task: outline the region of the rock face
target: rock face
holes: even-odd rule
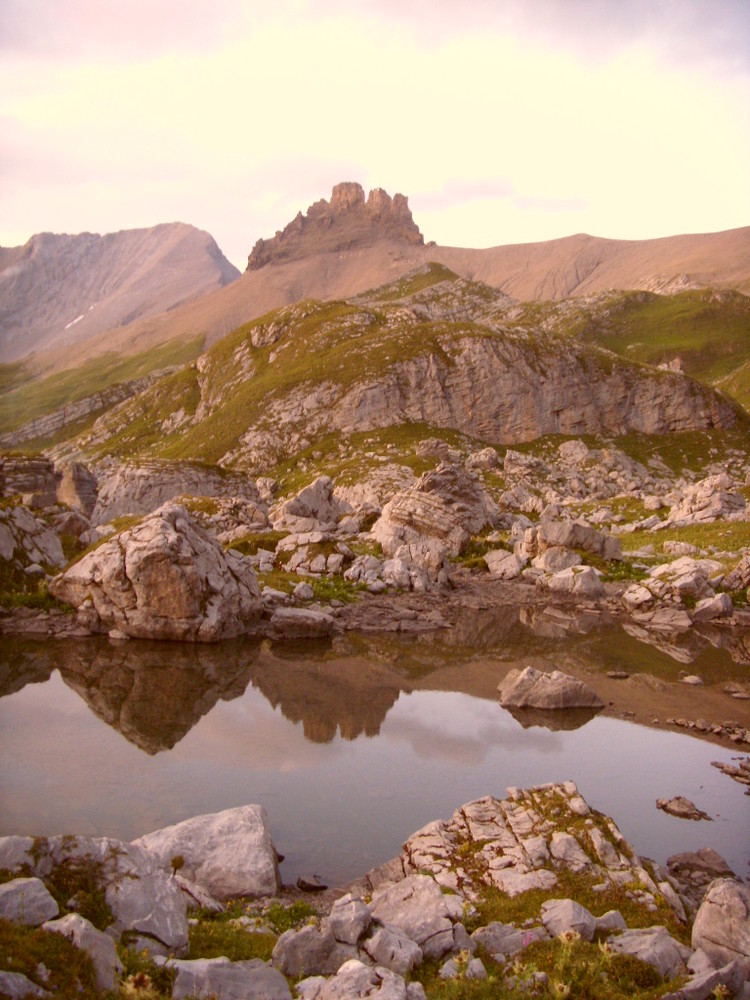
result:
[[[431,579],[436,579],[446,553],[457,555],[464,550],[471,536],[491,521],[496,512],[493,504],[479,483],[458,466],[441,463],[436,469],[426,473],[412,486],[398,493],[383,508],[381,516],[373,525],[372,535],[381,545],[385,554],[407,569],[413,562],[426,570]],[[391,574],[397,573],[400,567],[394,564],[390,569]]]
[[[167,504],[136,525],[99,546],[53,581],[50,587],[55,596],[79,609],[79,619],[94,631],[117,630],[130,637],[209,642],[245,633],[253,626],[260,612],[259,589],[253,569],[246,558],[233,551],[225,552],[180,505]]]
[[[732,879],[716,879],[710,886],[697,913],[693,926],[692,935],[693,948],[702,948],[718,966],[739,959],[747,964],[746,972],[750,976],[750,888]]]
[[[240,274],[223,255],[210,235],[180,222],[104,235],[85,233],[78,235],[35,234],[24,246],[4,251],[0,268],[0,298],[4,304],[0,328],[0,360],[7,361],[53,346],[79,342],[97,333],[127,324],[140,317],[155,316],[189,299],[233,281]]]
[[[205,889],[215,898],[221,900],[242,896],[257,896],[274,895],[281,885],[276,852],[272,842],[265,811],[260,805],[247,805],[193,818],[143,836],[133,843],[156,857],[163,870],[171,870],[171,859],[178,855],[185,859],[181,873]]]
[[[0,510],[0,559],[13,562],[18,566],[24,568],[33,565],[59,568],[65,565],[66,561],[60,541],[56,533],[41,519],[36,517],[24,506],[20,504],[6,506]]]
[[[329,531],[335,530],[340,519],[353,512],[353,508],[349,504],[335,496],[332,480],[326,476],[321,476],[294,497],[282,503],[272,514],[272,523],[276,529],[287,529],[298,533],[316,530]]]
[[[522,669],[514,668],[506,676],[498,687],[500,694],[500,703],[505,707],[548,709],[591,708],[601,708],[604,704],[595,692],[581,681],[558,670],[547,673],[528,666]]]
[[[357,183],[343,182],[333,188],[330,203],[323,198],[311,205],[305,215],[300,212],[292,222],[270,239],[259,239],[248,259],[248,271],[256,270],[268,264],[300,259],[317,253],[347,250],[370,245],[382,238],[419,246],[425,241],[413,220],[406,197],[398,193],[392,198],[381,188],[372,189],[366,201],[363,188]]]
[[[111,472],[101,474],[97,501],[91,516],[92,525],[104,524],[119,516],[147,514],[169,501],[181,496],[206,497],[245,497],[259,503],[260,498],[254,483],[248,476],[204,467],[187,462],[155,462],[117,465]]]

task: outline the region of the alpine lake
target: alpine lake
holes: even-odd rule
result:
[[[330,885],[342,885],[399,853],[403,840],[432,819],[447,818],[463,803],[490,794],[503,798],[507,787],[573,779],[590,806],[612,816],[639,854],[664,863],[670,854],[711,846],[744,878],[750,873],[750,799],[744,787],[712,766],[713,761],[730,763],[742,753],[665,725],[672,693],[691,700],[698,718],[703,697],[724,698],[729,719],[734,705],[724,688],[748,678],[748,659],[740,647],[701,638],[647,642],[619,626],[574,616],[567,619],[510,606],[468,611],[453,628],[413,635],[347,633],[327,641],[286,643],[238,641],[211,646],[98,639],[59,642],[0,639],[0,835],[73,833],[129,839],[190,817],[252,802],[265,806],[285,883],[314,874]],[[509,668],[529,663],[578,673],[606,700],[602,713],[509,711],[500,706],[496,687]],[[696,822],[675,818],[656,808],[656,798],[687,797],[713,819]],[[687,690],[680,672],[701,675],[703,687]]]

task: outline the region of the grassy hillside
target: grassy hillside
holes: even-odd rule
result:
[[[622,293],[607,297],[594,308],[588,316],[572,322],[572,332],[625,358],[656,365],[679,359],[685,372],[692,377],[719,387],[750,412],[750,298],[737,292],[702,289],[667,295],[639,292]]]
[[[321,417],[339,405],[345,392],[355,386],[362,392],[415,377],[406,373],[406,363],[419,358],[428,368],[439,367],[444,381],[479,378],[483,375],[455,367],[467,341],[487,339],[513,364],[525,369],[521,377],[529,387],[528,406],[536,406],[534,392],[546,382],[550,361],[565,351],[574,370],[583,369],[594,383],[610,377],[621,363],[606,343],[600,345],[590,332],[592,312],[576,303],[518,305],[494,288],[461,278],[441,265],[431,264],[393,284],[347,301],[303,301],[242,325],[195,360],[98,421],[97,439],[88,446],[98,455],[147,456],[169,459],[189,458],[205,462],[233,465],[242,453],[241,464],[257,472],[274,470],[284,481],[294,479],[295,462],[326,472],[326,463],[336,458],[340,435],[330,433],[335,423],[322,425]],[[375,423],[367,423],[357,408],[345,437],[362,431],[362,445],[373,426],[380,445],[401,421],[382,414]],[[439,425],[398,432],[410,440],[467,428],[464,412],[443,418]],[[629,358],[625,367],[633,384],[645,377],[653,381],[655,373],[639,359]],[[658,379],[673,380],[679,376],[659,372]],[[85,435],[79,442],[87,448]]]
[[[166,367],[184,364],[198,356],[202,348],[203,336],[184,342],[174,341],[148,351],[133,355],[120,356],[113,354],[100,355],[80,366],[39,378],[34,376],[31,370],[22,363],[0,364],[0,433],[12,430],[32,420],[112,386]]]

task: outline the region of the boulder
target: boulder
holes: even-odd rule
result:
[[[315,992],[303,992],[304,1000],[358,1000],[363,997],[372,1000],[416,1000],[424,995],[420,984],[412,984],[408,987],[402,977],[382,967],[373,968],[356,959],[351,959],[341,966],[336,975],[323,984],[318,984]],[[418,990],[411,989],[416,985]]]
[[[313,975],[330,975],[335,973],[345,962],[356,954],[356,949],[336,941],[329,923],[325,921],[320,925],[308,924],[298,929],[287,930],[280,936],[274,948],[272,959],[274,966],[286,976],[297,977],[304,974]]]
[[[615,952],[631,955],[647,963],[656,969],[663,978],[672,979],[685,973],[687,960],[690,956],[690,949],[671,937],[665,927],[659,925],[648,928],[627,930],[616,936],[609,936],[608,942]]]
[[[514,579],[520,576],[522,570],[525,563],[523,559],[517,555],[502,549],[496,549],[485,554],[484,561],[491,577],[506,580]]]
[[[568,931],[575,931],[584,941],[592,941],[598,926],[597,920],[585,907],[571,899],[554,899],[543,902],[541,910],[541,918],[545,928],[550,935],[555,937]]]
[[[552,709],[583,708],[601,708],[604,704],[595,692],[581,681],[558,670],[547,673],[528,666],[522,669],[513,668],[498,686],[500,694],[500,703],[505,707]]]
[[[568,594],[582,598],[597,599],[605,597],[605,591],[598,574],[594,568],[589,566],[574,566],[548,575],[540,576],[539,585],[554,592]]]
[[[135,525],[102,544],[53,580],[50,589],[55,596],[79,609],[79,619],[95,631],[117,630],[128,637],[209,642],[246,633],[257,623],[261,606],[257,579],[248,558],[234,551],[226,552],[180,505],[167,504]]]
[[[274,896],[281,885],[276,851],[272,842],[265,810],[259,805],[245,805],[216,813],[197,816],[138,838],[133,844],[149,853],[164,871],[172,871],[172,857],[181,856],[185,861],[180,873],[205,889],[218,901],[241,896]]]
[[[741,883],[729,878],[720,878],[711,883],[694,920],[692,932],[692,944],[694,949],[701,948],[717,966],[738,959],[748,964],[747,971],[750,975],[750,889]]]
[[[310,608],[298,608],[278,607],[273,612],[268,630],[270,637],[277,640],[324,637],[329,635],[333,632],[335,625],[335,619],[328,613]]]
[[[108,935],[98,930],[87,920],[76,913],[69,913],[60,919],[47,921],[43,926],[43,930],[61,934],[70,940],[78,949],[87,952],[94,966],[97,985],[101,991],[115,990],[124,968],[116,952],[114,940]]]
[[[721,593],[711,597],[705,598],[697,603],[691,614],[693,621],[698,622],[711,621],[720,618],[730,617],[733,613],[733,604],[730,596],[726,593]]]
[[[30,926],[38,926],[56,916],[59,911],[58,904],[47,889],[42,880],[35,876],[15,879],[0,885],[0,917],[9,921]]]
[[[538,555],[532,561],[532,565],[537,568],[547,573],[556,573],[569,568],[582,564],[582,557],[576,552],[561,546],[553,546],[546,549]]]
[[[335,901],[329,915],[329,925],[337,941],[353,945],[357,943],[369,927],[372,919],[370,911],[366,904],[348,893]]]
[[[53,996],[53,994],[34,983],[23,974],[0,970],[0,994],[13,1000],[26,1000],[30,997],[48,998]]]
[[[372,535],[381,544],[386,555],[393,556],[402,545],[421,541],[425,536],[438,540],[450,555],[459,555],[466,547],[471,537],[492,521],[496,515],[495,507],[479,482],[457,465],[441,464],[435,469],[426,473],[412,486],[396,494],[383,508],[381,516],[372,527]]]
[[[12,559],[22,567],[39,564],[52,568],[65,566],[67,561],[58,536],[43,519],[35,517],[25,505],[11,503],[0,510],[0,558],[7,560]]]
[[[453,942],[453,930],[448,908],[438,884],[428,876],[416,874],[411,875],[394,885],[384,887],[373,894],[370,906],[371,914],[382,923],[400,928],[409,938],[417,943],[427,957],[440,957],[452,948]]]
[[[272,523],[277,530],[286,529],[297,532],[317,530],[335,530],[340,520],[344,517],[353,513],[353,509],[349,503],[334,494],[333,481],[327,476],[321,476],[293,497],[281,503],[271,514]]]
[[[373,933],[363,942],[362,947],[364,951],[377,965],[385,967],[401,975],[405,975],[412,971],[422,963],[423,957],[423,952],[419,945],[409,937],[399,928],[392,925],[378,925]]]
[[[682,796],[676,796],[669,800],[663,799],[657,799],[656,804],[657,808],[662,810],[675,817],[694,820],[711,820],[712,817],[697,808],[693,802]]]
[[[492,922],[486,926],[478,928],[472,935],[472,940],[483,948],[494,958],[499,961],[516,954],[536,941],[544,940],[549,936],[543,927],[518,928],[512,924],[504,924],[500,922]]]
[[[539,524],[536,530],[539,551],[557,546],[569,549],[581,549],[598,555],[607,560],[619,560],[623,559],[620,541],[615,537],[598,531],[582,521],[546,521]]]
[[[247,1000],[250,996],[267,1000],[291,1000],[291,993],[287,982],[282,974],[259,959],[233,962],[224,956],[215,959],[181,960],[170,961],[168,965],[176,974],[172,995],[175,1000],[189,997],[206,998],[214,996],[226,1000]]]

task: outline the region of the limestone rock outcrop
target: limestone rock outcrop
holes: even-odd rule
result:
[[[165,871],[170,871],[172,857],[181,856],[184,862],[181,873],[220,900],[244,896],[275,895],[281,885],[276,851],[272,842],[265,809],[258,805],[248,805],[228,809],[218,813],[197,816],[138,838],[133,844],[151,854]]]
[[[125,463],[101,472],[97,501],[91,516],[92,525],[104,524],[119,516],[148,514],[167,502],[181,496],[204,497],[244,497],[259,502],[260,497],[253,481],[247,475],[209,468],[188,462],[171,462],[150,461],[137,464]]]
[[[45,879],[57,865],[89,861],[100,869],[107,902],[114,916],[113,930],[119,934],[127,930],[140,936],[153,947],[159,946],[178,955],[184,953],[189,942],[185,900],[175,881],[160,869],[153,857],[135,845],[127,845],[116,839],[61,836],[44,838],[41,851],[31,837],[9,836],[0,839],[0,867],[16,871],[26,864],[36,879]],[[57,915],[56,903],[55,910],[43,919],[49,919]]]
[[[715,963],[721,965],[739,958],[746,966],[746,974],[750,975],[750,888],[732,879],[722,878],[711,883],[695,918],[692,933],[692,948],[702,948]]]
[[[38,518],[23,504],[11,505],[0,509],[0,559],[13,562],[24,570],[35,565],[40,573],[43,566],[60,568],[67,563],[58,535],[40,518]]]
[[[353,513],[353,508],[344,500],[335,495],[333,481],[327,476],[320,476],[312,483],[303,489],[295,496],[283,502],[271,515],[273,525],[277,529],[287,529],[297,533],[316,530],[329,531],[335,530],[340,519]]]
[[[392,559],[398,559],[407,567],[413,563],[424,568],[432,580],[437,579],[445,554],[457,555],[464,550],[472,534],[478,532],[494,518],[496,509],[479,482],[458,466],[442,463],[436,469],[426,473],[412,486],[400,492],[384,506],[380,517],[372,527],[372,535],[381,545],[385,554]]]
[[[268,264],[300,259],[317,253],[347,250],[370,245],[380,239],[389,239],[420,247],[424,241],[418,227],[414,222],[405,195],[397,194],[391,198],[381,187],[371,190],[366,200],[363,188],[358,183],[344,182],[333,187],[330,203],[322,198],[309,207],[305,216],[300,212],[285,228],[270,239],[258,239],[248,259],[248,271],[256,270]]]
[[[55,596],[79,609],[79,619],[94,631],[116,630],[130,637],[210,642],[245,633],[255,624],[260,612],[259,590],[256,576],[247,558],[232,550],[225,553],[219,544],[204,531],[182,506],[166,504],[137,524],[103,543],[51,582],[50,589]]]

